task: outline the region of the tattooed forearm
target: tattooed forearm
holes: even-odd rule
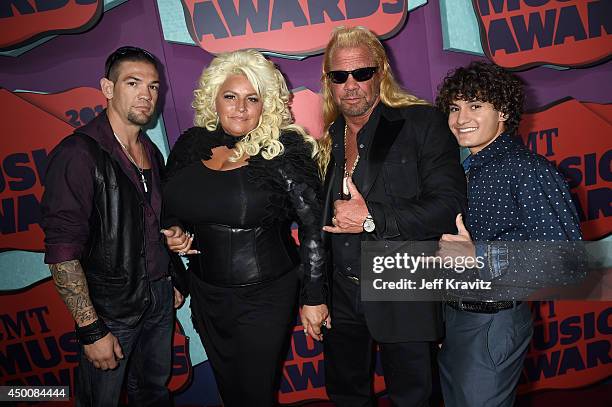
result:
[[[97,315],[90,298],[86,279],[81,265],[78,260],[72,260],[64,262],[49,265],[50,270],[54,280],[56,288],[78,325],[83,326],[95,321],[97,319]]]

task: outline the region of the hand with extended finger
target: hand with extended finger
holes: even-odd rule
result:
[[[165,236],[167,245],[172,251],[181,255],[191,255],[201,253],[197,250],[192,250],[191,246],[193,242],[194,236],[188,232],[184,232],[182,228],[178,226],[173,226],[169,228],[161,230],[161,233]]]
[[[334,215],[332,219],[333,226],[324,226],[322,230],[332,233],[350,233],[355,234],[364,232],[363,225],[365,220],[369,213],[365,200],[354,184],[349,178],[347,184],[351,196],[350,200],[336,200],[334,203]]]

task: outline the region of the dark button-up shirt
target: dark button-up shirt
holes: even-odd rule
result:
[[[581,238],[579,219],[565,180],[551,162],[527,149],[518,138],[503,133],[489,145],[478,153],[467,158],[463,168],[467,168],[468,184],[468,220],[469,230],[474,240],[539,241],[575,240]]]
[[[355,277],[360,276],[361,254],[361,241],[362,239],[360,234],[332,234],[331,241],[335,269],[345,275]],[[368,156],[372,140],[376,132],[376,128],[381,112],[381,104],[379,104],[372,113],[368,121],[360,130],[357,135],[357,146],[360,159],[355,168],[352,178],[355,183],[359,183],[363,176],[363,163]],[[334,140],[334,149],[341,152],[341,156],[344,157],[344,144],[337,143],[344,143],[343,138],[338,138]],[[340,115],[337,121],[341,121],[339,128],[344,128],[344,119]]]
[[[45,191],[42,204],[43,219],[41,225],[45,233],[45,263],[51,264],[80,259],[87,244],[89,236],[89,220],[93,209],[95,161],[86,150],[73,142],[69,147],[61,144],[51,153],[45,179]],[[160,231],[159,221],[161,209],[160,169],[154,157],[157,153],[156,147],[144,133],[139,134],[139,138],[149,158],[151,165],[151,180],[147,183],[151,193],[151,200],[146,199],[140,177],[116,140],[105,111],[95,118],[97,126],[88,125],[76,131],[87,132],[100,143],[107,147],[112,157],[119,162],[123,171],[131,179],[133,184],[140,192],[144,209],[145,251],[147,271],[150,281],[156,280],[168,273],[168,257]],[[102,130],[94,134],[92,129]],[[133,255],[139,256],[140,252]]]
[[[489,242],[550,241],[573,241],[581,239],[579,219],[565,180],[551,162],[527,149],[519,139],[508,134],[502,134],[481,151],[468,157],[464,163],[468,182],[468,210],[466,226],[476,244],[477,255],[487,258],[486,266],[480,273],[481,277],[487,280],[503,278],[512,283],[534,287],[541,286],[540,267],[545,258],[538,255],[539,244],[522,245],[518,254],[516,245],[493,244]],[[560,276],[552,276],[552,280],[560,281]],[[513,296],[511,290],[504,294]]]

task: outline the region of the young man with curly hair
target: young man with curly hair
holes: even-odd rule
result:
[[[494,64],[475,62],[468,66],[459,68],[446,77],[440,87],[436,104],[448,117],[449,127],[460,145],[469,149],[471,154],[464,163],[468,184],[468,208],[465,226],[461,215],[456,216],[458,234],[441,236],[441,252],[446,242],[462,242],[471,256],[480,256],[486,259],[484,268],[478,270],[480,279],[500,282],[507,288],[496,301],[450,301],[445,308],[446,336],[439,356],[440,372],[444,402],[447,407],[513,406],[523,363],[533,332],[530,310],[527,303],[518,300],[527,296],[528,291],[538,285],[539,269],[537,255],[529,256],[529,264],[513,254],[515,248],[506,242],[519,241],[567,241],[580,240],[581,236],[578,217],[565,181],[550,162],[527,149],[515,135],[522,114],[524,95],[521,81],[515,76]]]

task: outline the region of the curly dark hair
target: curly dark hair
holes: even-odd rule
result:
[[[438,108],[448,115],[450,106],[456,100],[488,102],[492,104],[496,110],[506,114],[505,131],[511,134],[515,133],[518,127],[523,109],[524,96],[523,83],[517,76],[494,64],[476,61],[465,67],[460,67],[449,73],[438,88],[438,95],[435,103]]]

